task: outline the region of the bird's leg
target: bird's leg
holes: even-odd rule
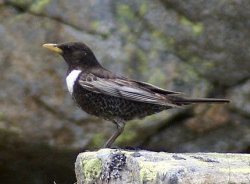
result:
[[[115,132],[113,134],[104,145],[104,146],[102,147],[107,148],[111,147],[113,143],[117,138],[123,131],[125,126],[125,122],[124,121],[119,119],[120,120],[115,120],[112,122],[116,124],[116,128],[117,128]]]

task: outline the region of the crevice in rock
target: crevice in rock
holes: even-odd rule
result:
[[[188,14],[188,13],[182,10],[177,5],[172,2],[170,2],[167,0],[158,0],[163,6],[166,10],[167,12],[170,9],[174,11],[180,16],[184,17],[191,21],[195,23],[195,22],[199,22],[200,21],[198,15],[197,17],[193,17],[189,15]]]
[[[58,119],[61,119],[73,122],[75,121],[74,119],[65,115],[65,113],[61,112],[59,111],[61,110],[54,110],[56,109],[52,107],[42,100],[39,96],[33,95],[31,96],[32,100],[33,101],[40,107],[44,109],[48,112],[54,116]]]
[[[192,108],[190,108],[185,110],[181,112],[180,112],[168,119],[163,121],[162,123],[159,123],[159,125],[154,131],[150,131],[150,134],[149,134],[143,138],[144,141],[138,146],[141,148],[143,148],[147,146],[151,141],[154,136],[158,136],[156,135],[159,134],[163,132],[167,129],[171,127],[177,126],[181,124],[187,119],[193,116],[193,113]]]
[[[76,119],[72,117],[67,116],[65,113],[59,110],[54,107],[52,107],[44,101],[38,96],[32,95],[31,97],[34,102],[41,108],[42,108],[51,114],[58,119],[62,120],[66,120],[67,121],[78,125],[92,123],[98,123],[99,121],[98,119],[94,120],[93,118],[86,118]]]

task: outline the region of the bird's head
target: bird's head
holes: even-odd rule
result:
[[[61,55],[64,59],[70,68],[83,68],[95,66],[100,65],[97,60],[94,54],[88,46],[83,43],[79,42],[67,42],[69,43],[55,44],[50,43],[44,44],[42,46],[48,49]]]

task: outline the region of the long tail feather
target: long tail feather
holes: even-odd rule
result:
[[[184,99],[179,101],[179,102],[183,101],[181,102],[197,103],[227,103],[231,102],[227,99],[223,99],[207,98],[198,98],[194,99]]]
[[[175,97],[171,99],[172,102],[177,105],[186,105],[196,103],[229,103],[230,101],[231,100],[225,99],[209,98],[193,98],[195,99],[189,98],[179,97],[175,96]]]

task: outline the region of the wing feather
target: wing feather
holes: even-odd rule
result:
[[[81,76],[79,80],[79,84],[85,89],[96,93],[100,93],[112,96],[140,102],[156,104],[170,106],[172,106],[170,107],[177,106],[168,101],[164,94],[160,94],[149,89],[145,87],[144,88],[145,84],[141,86],[137,83],[133,81],[129,81],[124,79],[116,78],[109,78],[111,79],[96,77],[96,76],[92,74],[88,74],[88,75]],[[162,90],[159,88],[155,89],[158,90]],[[154,87],[150,85],[151,89],[152,88]]]

